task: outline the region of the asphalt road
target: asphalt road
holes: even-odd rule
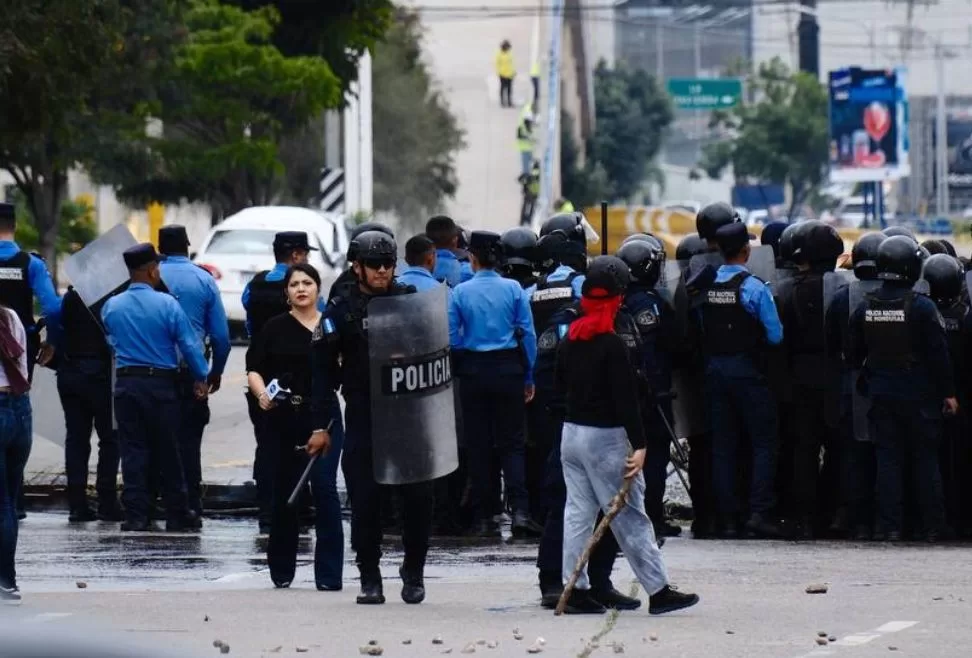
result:
[[[702,596],[700,606],[666,617],[650,617],[645,610],[610,616],[557,618],[537,606],[535,544],[485,542],[436,544],[430,556],[427,572],[428,599],[422,606],[407,606],[398,599],[400,552],[394,549],[382,561],[388,605],[363,609],[352,602],[357,589],[351,551],[346,551],[345,591],[321,594],[313,588],[310,536],[301,541],[298,575],[290,590],[273,590],[265,569],[263,539],[257,538],[252,520],[209,520],[201,534],[129,536],[108,525],[70,526],[62,514],[32,514],[22,528],[18,570],[25,601],[19,612],[42,633],[75,624],[95,635],[107,629],[191,656],[215,655],[214,639],[230,644],[232,656],[268,656],[306,651],[309,656],[353,656],[370,640],[378,641],[387,657],[410,657],[458,653],[475,641],[498,642],[497,648],[474,644],[476,654],[519,657],[539,637],[546,639],[543,654],[555,656],[605,655],[619,642],[628,656],[799,658],[807,656],[875,657],[888,655],[967,656],[972,639],[972,582],[967,547],[910,545],[671,540],[664,550],[673,582]],[[622,558],[615,572],[616,585],[630,589],[633,576]],[[827,594],[805,594],[807,584],[827,583]],[[836,639],[824,647],[817,644],[818,631]],[[518,628],[524,639],[513,639]]]

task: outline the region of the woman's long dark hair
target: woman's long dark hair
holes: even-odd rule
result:
[[[321,278],[319,272],[312,265],[305,263],[291,265],[286,272],[284,279],[284,284],[285,288],[289,288],[289,284],[292,277],[295,273],[300,272],[305,274],[315,281],[315,282],[320,290],[321,284]]]

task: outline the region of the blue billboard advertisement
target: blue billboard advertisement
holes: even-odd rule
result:
[[[830,155],[830,182],[860,182],[894,180],[910,175],[908,125],[908,104],[905,86],[906,70],[902,68],[871,70],[852,67],[829,72]]]

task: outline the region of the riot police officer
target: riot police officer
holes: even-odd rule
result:
[[[706,372],[707,388],[713,435],[713,456],[716,503],[720,513],[724,537],[736,537],[739,508],[736,501],[737,451],[740,441],[740,425],[745,429],[752,446],[752,470],[747,530],[756,535],[777,535],[780,529],[768,517],[775,504],[774,485],[778,444],[776,409],[771,400],[762,364],[766,348],[781,344],[783,332],[772,295],[767,285],[750,274],[744,265],[750,256],[749,235],[744,224],[729,223],[716,230],[714,237],[726,263],[718,269],[713,284],[705,290],[702,307],[703,345],[707,358]]]
[[[400,285],[393,279],[397,258],[397,246],[393,238],[380,231],[367,231],[358,235],[352,244],[355,259],[353,265],[358,286],[329,301],[313,339],[312,412],[314,429],[307,446],[311,455],[328,448],[331,442],[329,429],[339,421],[340,409],[336,404],[336,392],[339,387],[346,403],[346,436],[342,466],[352,507],[351,541],[360,575],[361,588],[356,600],[360,604],[383,604],[385,600],[379,564],[382,538],[382,487],[375,478],[371,418],[373,411],[369,356],[368,313],[372,299],[415,293],[414,287]],[[403,580],[402,599],[407,603],[418,604],[425,599],[424,570],[432,521],[432,482],[422,481],[396,487],[403,498],[403,531],[404,561],[400,571]]]
[[[837,422],[838,436],[841,443],[841,484],[842,502],[855,540],[865,541],[871,538],[874,515],[875,464],[874,447],[867,430],[865,398],[856,392],[855,383],[859,374],[849,363],[849,320],[853,312],[863,301],[864,295],[877,289],[880,285],[877,275],[877,251],[886,236],[878,231],[862,235],[855,243],[851,252],[854,280],[838,289],[826,313],[826,339],[829,356],[840,364],[838,418]]]
[[[817,222],[808,222],[809,226],[794,255],[800,269],[778,299],[780,316],[786,335],[784,348],[792,393],[789,407],[793,421],[789,426],[793,436],[791,505],[798,535],[806,539],[812,538],[818,521],[830,522],[832,518],[818,519],[818,481],[822,476],[820,469],[820,447],[825,449],[824,475],[829,475],[829,486],[820,487],[824,493],[837,490],[839,442],[835,436],[832,411],[836,406],[836,390],[833,385],[835,370],[829,365],[825,336],[825,306],[837,289],[829,285],[837,259],[843,251],[843,241],[833,227]]]
[[[968,360],[972,352],[972,324],[969,313],[969,303],[962,293],[966,274],[959,261],[945,252],[932,256],[924,262],[922,278],[929,284],[929,295],[942,315],[954,372],[959,409],[957,414],[945,417],[940,459],[947,526],[960,537],[967,538],[972,532],[972,512],[969,505],[972,496],[972,448],[969,444],[967,414],[964,407],[968,399],[969,385]]]
[[[703,207],[696,215],[696,229],[699,237],[707,243],[709,251],[718,251],[719,245],[715,235],[718,229],[728,224],[741,222],[741,218],[732,206],[724,202],[716,202]]]
[[[760,241],[762,245],[769,245],[773,250],[777,260],[777,265],[778,269],[782,265],[780,255],[780,241],[783,233],[789,226],[786,222],[775,221],[769,223],[764,226],[760,236]]]
[[[849,360],[852,367],[865,368],[864,377],[857,385],[865,388],[870,398],[870,433],[875,443],[877,466],[876,494],[879,522],[875,540],[901,540],[903,526],[903,501],[902,486],[906,466],[913,477],[920,519],[920,536],[932,541],[939,539],[945,522],[938,457],[944,414],[955,414],[958,410],[954,378],[941,316],[932,301],[911,289],[921,275],[922,257],[917,242],[906,236],[893,236],[881,243],[877,255],[878,276],[883,282],[880,289],[865,297],[865,302],[853,311],[850,321]]]
[[[112,420],[111,351],[98,318],[103,304],[99,303],[89,310],[75,289],[71,286],[63,297],[60,315],[61,329],[56,347],[58,393],[64,413],[66,430],[65,463],[70,522],[83,522],[98,519],[105,521],[121,521],[122,514],[117,497],[117,477],[120,459],[118,439]],[[98,433],[98,454],[96,487],[98,504],[96,513],[89,508],[86,497],[92,428]]]
[[[680,527],[666,522],[663,504],[669,459],[671,437],[667,429],[672,423],[671,376],[670,354],[680,349],[673,316],[675,310],[656,290],[664,263],[664,251],[652,240],[634,240],[621,245],[616,256],[627,265],[630,271],[631,281],[624,294],[622,309],[633,318],[639,334],[639,367],[640,373],[642,417],[649,443],[644,472],[646,498],[645,507],[658,536],[678,536],[681,532]]]
[[[189,240],[184,226],[170,225],[159,229],[158,239],[159,251],[167,257],[160,266],[162,278],[171,294],[176,298],[203,344],[208,346],[212,354],[212,365],[207,380],[210,395],[220,389],[222,375],[231,350],[228,323],[219,290],[212,275],[206,270],[192,263],[188,256]],[[182,404],[179,437],[180,454],[186,482],[190,509],[202,516],[201,488],[202,484],[201,459],[201,447],[205,425],[209,423],[210,413],[207,399],[197,399],[193,390],[193,382],[187,368],[182,367],[184,374],[181,389]]]
[[[311,247],[306,232],[288,231],[276,233],[273,243],[273,250],[276,263],[273,269],[257,273],[244,289],[241,302],[246,312],[246,327],[248,335],[252,338],[256,336],[269,319],[289,311],[284,286],[284,278],[289,267],[294,264],[307,262],[308,253],[316,248]],[[259,510],[259,529],[261,534],[269,533],[271,513],[271,492],[274,469],[272,447],[266,446],[260,429],[263,418],[257,400],[247,389],[245,395],[247,402],[249,417],[253,426],[256,443],[253,474],[256,485]]]
[[[455,351],[456,371],[459,376],[467,467],[470,479],[470,501],[475,517],[476,535],[495,536],[498,530],[491,524],[489,505],[490,462],[494,449],[501,460],[506,492],[513,510],[513,535],[539,535],[541,529],[529,516],[529,498],[525,482],[524,449],[525,407],[534,397],[534,368],[536,356],[536,337],[527,294],[516,282],[501,277],[495,270],[503,256],[499,234],[485,231],[473,231],[470,241],[474,278],[455,287],[449,309],[450,341]]]
[[[122,453],[123,493],[126,521],[122,525],[122,531],[150,531],[150,483],[155,472],[161,471],[168,531],[200,528],[199,516],[187,506],[186,487],[180,459],[178,440],[179,402],[178,398],[179,358],[184,359],[194,380],[194,392],[200,400],[208,394],[207,378],[209,374],[200,339],[178,302],[172,296],[156,291],[155,286],[161,279],[158,263],[159,258],[152,244],[144,243],[124,251],[124,260],[130,272],[131,284],[127,290],[111,298],[105,303],[101,313],[108,339],[116,358],[116,381],[114,393],[114,407]]]
[[[357,283],[352,265],[355,260],[354,241],[361,234],[367,231],[381,231],[394,239],[394,232],[385,225],[379,222],[365,222],[351,229],[349,237],[349,245],[346,256],[346,263],[347,267],[337,278],[332,285],[328,295],[329,300],[340,294],[346,295],[349,289],[356,287]]]
[[[516,281],[525,289],[537,283],[536,271],[538,258],[538,237],[531,229],[524,227],[515,227],[504,232],[501,237],[501,242],[503,249],[503,275]]]

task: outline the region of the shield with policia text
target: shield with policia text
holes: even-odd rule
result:
[[[447,314],[447,290],[444,285],[427,291],[403,295],[374,297],[369,303],[367,325],[370,363],[371,417],[374,475],[377,483],[393,485],[429,481],[456,471],[458,464],[455,406],[449,345],[449,326]]]

